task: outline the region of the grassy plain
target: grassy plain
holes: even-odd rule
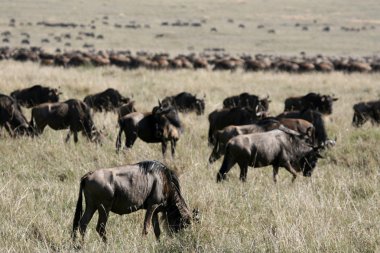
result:
[[[296,55],[303,51],[310,55],[320,54],[331,55],[352,55],[357,56],[379,54],[378,42],[380,38],[380,6],[377,0],[326,0],[314,1],[292,0],[287,1],[277,0],[264,1],[232,0],[211,0],[207,1],[197,0],[157,0],[145,1],[105,0],[87,1],[67,0],[63,1],[51,0],[3,0],[0,6],[0,32],[11,31],[11,36],[1,36],[0,46],[40,46],[51,51],[57,48],[68,50],[83,49],[84,44],[94,45],[92,49],[109,49],[157,52],[168,52],[172,54],[193,52],[198,53],[210,48],[223,48],[226,52],[234,54],[254,54],[259,53]],[[61,23],[74,23],[79,26],[73,28],[47,27],[36,24],[40,22]],[[20,42],[27,37],[21,33],[29,33],[29,45]],[[359,31],[344,31],[341,27],[359,29]],[[85,36],[79,32],[94,33],[94,37]],[[177,22],[189,24],[184,26],[172,26]],[[10,19],[15,19],[15,26],[9,26]],[[135,25],[138,29],[126,28],[125,25]],[[328,33],[322,30],[327,26],[331,29]],[[41,39],[48,39],[49,43],[43,43]],[[192,26],[193,23],[200,23],[199,27]],[[102,35],[104,39],[97,39],[97,35]],[[5,37],[9,38],[9,42],[2,41]],[[163,26],[162,22],[167,22],[168,26]]]
[[[206,97],[206,115],[198,117],[194,115],[180,115],[186,129],[178,144],[176,160],[167,159],[168,165],[179,173],[184,195],[191,208],[198,207],[202,213],[201,222],[173,237],[163,234],[160,242],[156,241],[151,230],[147,238],[141,238],[144,211],[122,216],[112,214],[107,225],[109,243],[104,246],[95,231],[97,214],[90,224],[82,252],[304,252],[378,252],[380,248],[379,144],[380,133],[378,128],[367,126],[361,129],[355,129],[351,126],[352,106],[357,101],[380,98],[379,74],[354,74],[348,75],[340,73],[295,75],[284,73],[262,73],[187,71],[164,71],[158,72],[145,70],[125,71],[112,67],[67,69],[44,67],[29,63],[0,62],[0,92],[8,94],[13,89],[39,83],[61,88],[64,94],[62,100],[69,98],[83,98],[86,94],[100,91],[108,87],[115,87],[125,95],[133,95],[138,110],[146,111],[156,104],[158,98],[185,90]],[[132,150],[117,155],[114,148],[117,131],[116,114],[95,114],[95,123],[100,128],[105,128],[106,138],[103,146],[97,146],[80,137],[79,143],[64,144],[66,131],[54,131],[47,129],[41,137],[33,139],[25,138],[11,139],[3,130],[0,140],[0,252],[75,252],[69,236],[78,193],[80,176],[91,170],[152,159],[162,160],[159,144],[147,144],[138,140]],[[207,147],[208,113],[222,105],[223,98],[243,91],[264,95],[269,94],[272,100],[270,111],[274,116],[282,111],[284,98],[312,91],[335,94],[339,98],[334,107],[334,112],[327,126],[330,137],[337,137],[337,146],[325,152],[326,159],[320,160],[318,167],[311,178],[298,177],[295,183],[291,184],[291,175],[284,170],[280,170],[277,186],[271,181],[272,168],[249,169],[247,184],[240,183],[238,179],[238,168],[233,168],[229,174],[229,180],[222,184],[216,184],[215,180],[221,161],[208,168],[207,160],[211,150]],[[23,110],[29,119],[31,111]]]

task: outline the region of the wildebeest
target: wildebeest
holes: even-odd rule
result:
[[[11,93],[11,97],[15,98],[20,105],[25,107],[30,108],[37,105],[48,102],[58,102],[59,100],[59,95],[63,94],[58,90],[59,89],[47,87],[39,85],[34,85],[34,86],[20,90],[16,90]]]
[[[241,108],[235,107],[237,108],[229,108],[217,109],[210,113],[208,117],[209,123],[208,141],[210,145],[215,145],[215,132],[222,129],[227,126],[232,125],[245,125],[254,123],[264,115],[262,112],[257,112],[249,108],[243,107],[245,108]]]
[[[211,164],[217,160],[225,154],[225,149],[226,145],[230,139],[238,135],[257,133],[262,132],[266,132],[272,130],[277,129],[281,126],[284,126],[301,134],[307,137],[307,142],[312,145],[314,145],[315,131],[314,125],[305,120],[300,119],[282,118],[278,119],[274,118],[266,118],[254,124],[237,126],[228,126],[222,129],[217,131],[215,135],[216,141],[211,154],[209,158],[209,163]]]
[[[109,88],[105,90],[105,91],[91,95],[86,96],[83,101],[96,112],[101,112],[104,110],[108,112],[108,111],[112,111],[116,109],[122,105],[123,104],[130,102],[130,98],[124,97],[116,90],[112,88]]]
[[[333,107],[333,102],[338,100],[338,98],[333,97],[335,96],[317,94],[317,93],[312,92],[310,93],[309,93],[304,96],[287,98],[285,101],[285,106],[284,111],[299,111],[312,110],[317,111],[325,115],[327,115],[331,114],[333,110],[332,105]]]
[[[305,111],[299,111],[285,112],[277,116],[276,118],[280,119],[281,118],[288,118],[303,119],[312,123],[315,128],[315,140],[320,147],[327,146],[331,146],[335,145],[335,141],[331,140],[328,139],[327,132],[325,126],[325,125],[322,114],[316,111],[311,110],[307,110]]]
[[[352,123],[354,127],[359,127],[361,126],[369,120],[374,125],[379,125],[380,123],[380,100],[376,100],[378,101],[374,101],[362,102],[358,103],[353,106],[354,114]]]
[[[247,107],[257,111],[257,112],[264,111],[268,111],[270,101],[268,96],[264,98],[260,99],[259,96],[251,94],[245,92],[238,95],[225,98],[223,102],[223,107],[226,108],[243,107]]]
[[[74,132],[74,142],[78,143],[78,132],[82,132],[90,141],[101,142],[101,134],[96,128],[93,122],[89,107],[82,101],[75,99],[71,99],[64,102],[51,103],[47,103],[36,106],[32,110],[31,127],[32,125],[36,134],[37,135],[41,134],[46,126],[50,126],[52,129],[57,130],[69,129],[66,139],[66,143],[69,141],[71,133]]]
[[[19,135],[32,135],[33,131],[22,112],[20,107],[15,99],[9,96],[0,93],[0,129],[4,127],[12,138]]]
[[[243,135],[239,135],[231,139],[226,146],[226,153],[221,167],[217,175],[217,182],[225,179],[229,170],[238,162],[240,169],[240,180],[246,181],[248,166],[253,167],[262,167],[272,165],[273,169],[273,179],[276,183],[279,167],[283,167],[293,175],[292,182],[297,178],[297,172],[302,171],[304,176],[310,177],[316,165],[317,161],[320,156],[317,149],[304,141],[301,134],[284,127],[266,132]]]
[[[161,143],[162,147],[162,154],[165,156],[168,140],[171,144],[171,150],[172,156],[174,156],[176,144],[182,132],[182,125],[179,119],[177,111],[172,107],[166,107],[162,110],[161,106],[156,107],[150,112],[146,113],[136,112],[131,113],[119,119],[118,123],[120,128],[116,142],[116,147],[117,151],[120,150],[122,133],[124,132],[126,138],[125,143],[125,148],[131,148],[138,137],[145,142],[150,143]]]
[[[160,235],[160,231],[158,213],[163,213],[164,220],[168,223],[169,230],[175,232],[179,231],[191,224],[191,214],[187,205],[182,195],[179,179],[174,172],[158,161],[144,161],[136,164],[104,169],[100,169],[86,174],[81,178],[78,201],[77,202],[73,224],[72,236],[75,241],[78,226],[83,239],[88,224],[96,211],[98,211],[99,216],[96,230],[105,243],[107,239],[106,234],[106,225],[110,211],[120,215],[127,214],[143,209],[147,209],[144,220],[143,236],[147,234],[152,223],[156,238],[158,239]],[[82,192],[85,196],[86,208],[82,216]]]
[[[162,104],[167,104],[171,105],[176,108],[179,112],[190,112],[195,111],[197,115],[201,115],[204,114],[205,106],[205,104],[204,99],[200,99],[190,93],[186,92],[182,92],[174,96],[169,96],[167,97],[162,100]]]

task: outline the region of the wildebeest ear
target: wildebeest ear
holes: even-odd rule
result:
[[[338,98],[334,98],[331,100],[336,101],[338,100]]]

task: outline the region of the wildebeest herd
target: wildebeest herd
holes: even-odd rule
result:
[[[224,155],[223,162],[216,176],[217,182],[225,180],[230,169],[237,163],[240,168],[240,181],[246,181],[248,167],[262,167],[271,165],[273,169],[273,181],[277,182],[278,168],[283,167],[292,174],[292,182],[296,179],[298,172],[310,178],[322,151],[334,146],[336,141],[328,138],[323,117],[333,113],[333,104],[338,98],[311,92],[304,96],[287,98],[285,102],[285,111],[277,116],[269,116],[268,110],[271,101],[268,96],[262,98],[252,94],[246,93],[226,98],[223,102],[223,108],[215,110],[208,115],[209,124],[208,143],[213,149],[208,160],[210,165]],[[82,132],[91,142],[102,143],[102,134],[94,124],[92,117],[95,112],[113,112],[118,114],[119,131],[116,142],[116,149],[120,150],[122,134],[125,133],[125,148],[130,149],[138,137],[146,143],[161,143],[164,157],[167,147],[167,142],[171,142],[171,153],[174,158],[176,144],[184,130],[179,113],[195,112],[198,116],[205,113],[205,100],[187,92],[164,98],[149,112],[137,112],[132,99],[124,96],[118,91],[110,88],[100,93],[86,96],[83,101],[76,99],[59,102],[60,90],[36,84],[29,88],[15,91],[8,95],[0,94],[0,128],[4,127],[11,137],[25,136],[36,137],[41,135],[46,125],[55,130],[69,129],[66,140],[74,133],[74,141],[78,142],[78,132]],[[170,232],[177,232],[191,224],[195,218],[183,198],[178,177],[174,171],[157,161],[146,161],[135,164],[97,170],[84,175],[81,180],[78,200],[74,218],[72,235],[75,240],[78,228],[83,238],[87,226],[96,211],[100,214],[96,229],[102,239],[106,242],[106,225],[109,213],[125,214],[146,208],[143,235],[147,234],[149,227],[153,226],[156,237],[160,236],[158,213],[162,213]],[[354,113],[352,123],[356,127],[361,127],[367,120],[377,125],[380,123],[380,101],[359,102],[353,106]],[[22,106],[31,108],[31,118],[28,122],[22,111]],[[86,206],[83,214],[82,207],[83,194],[85,198]]]

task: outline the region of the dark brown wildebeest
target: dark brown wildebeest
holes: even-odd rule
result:
[[[369,120],[371,121],[372,125],[379,125],[380,123],[380,100],[376,100],[378,101],[374,101],[362,102],[358,103],[353,106],[354,114],[352,123],[354,127],[359,127],[361,126]]]
[[[64,102],[51,103],[47,103],[37,106],[32,109],[32,116],[30,124],[33,126],[36,135],[40,135],[46,126],[50,126],[52,129],[57,130],[69,129],[66,139],[66,143],[69,141],[71,133],[74,132],[74,142],[78,143],[78,132],[82,132],[90,141],[101,142],[101,135],[94,125],[90,112],[90,108],[82,101],[75,99],[71,99]]]
[[[124,132],[126,138],[125,142],[125,146],[127,149],[132,147],[137,138],[139,138],[145,142],[150,143],[161,143],[163,156],[165,156],[168,140],[171,144],[171,150],[172,156],[174,156],[176,144],[182,132],[182,125],[179,119],[177,111],[172,107],[161,109],[161,104],[159,107],[155,107],[152,111],[147,113],[135,112],[129,114],[119,119],[118,123],[120,128],[116,142],[116,148],[118,152],[121,147],[121,141],[122,133]]]
[[[135,107],[135,101],[131,101],[127,103],[122,105],[118,108],[118,118],[121,118],[126,115],[133,112],[137,112],[136,108]]]
[[[171,105],[175,108],[180,112],[185,112],[183,113],[195,111],[197,115],[201,115],[204,114],[205,106],[205,104],[204,99],[200,99],[190,93],[186,92],[182,92],[174,96],[171,96],[167,97],[162,100],[162,104],[166,104]]]
[[[279,167],[283,167],[293,175],[292,183],[297,178],[297,172],[302,171],[304,176],[310,177],[316,165],[318,158],[322,157],[318,154],[318,149],[305,142],[302,135],[294,131],[281,126],[279,129],[266,132],[235,136],[227,143],[226,152],[222,165],[217,175],[217,183],[225,179],[229,170],[238,162],[240,169],[240,180],[246,181],[248,166],[253,167],[261,167],[273,165],[273,179],[276,183]]]
[[[328,115],[332,113],[333,109],[333,102],[339,100],[333,96],[327,95],[321,95],[316,93],[310,92],[312,93],[309,93],[304,96],[287,98],[285,101],[285,107],[284,111],[299,111],[312,110],[317,111],[325,115]]]
[[[217,160],[225,154],[225,148],[228,141],[234,137],[239,135],[248,134],[271,131],[272,130],[277,129],[282,125],[303,135],[307,137],[306,141],[310,144],[314,146],[315,130],[314,125],[305,120],[301,119],[281,118],[283,119],[270,118],[266,118],[254,124],[238,126],[228,126],[221,130],[217,131],[215,136],[216,140],[216,143],[209,158],[209,163],[211,164]]]
[[[59,89],[47,87],[39,85],[35,85],[33,86],[25,89],[13,91],[10,95],[11,95],[11,97],[15,98],[20,105],[29,108],[43,103],[52,102],[58,102],[59,100],[59,95],[63,94],[58,90]]]
[[[22,135],[33,135],[33,131],[22,112],[22,111],[16,100],[11,97],[6,95],[0,94],[0,129],[4,126],[11,137]]]
[[[117,90],[110,88],[109,88],[104,91],[96,94],[86,96],[83,101],[91,108],[95,111],[98,112],[96,111],[102,112],[103,110],[107,111],[111,111],[115,110],[122,105],[126,103],[130,102],[130,98],[124,97]]]
[[[215,110],[209,114],[208,118],[209,122],[209,126],[208,139],[209,145],[215,145],[215,132],[222,129],[227,126],[232,125],[245,125],[254,123],[258,120],[265,114],[262,112],[257,112],[252,110],[248,108],[241,108],[235,107],[237,108],[229,108],[219,109]]]
[[[174,172],[158,161],[144,161],[136,164],[104,169],[100,169],[86,174],[81,178],[78,201],[77,202],[73,223],[72,238],[75,240],[78,227],[83,239],[87,226],[95,212],[98,211],[99,216],[96,230],[104,241],[107,242],[106,231],[106,225],[110,211],[120,215],[127,214],[143,209],[147,210],[145,216],[142,235],[146,236],[152,223],[156,238],[159,239],[160,231],[158,213],[163,213],[164,220],[167,222],[170,232],[178,232],[187,226],[191,224],[192,216],[186,203],[182,196],[179,179]],[[82,192],[85,196],[86,208],[82,216]]]
[[[333,146],[335,145],[335,141],[330,139],[328,139],[326,130],[325,125],[322,114],[316,111],[310,110],[300,112],[300,111],[285,112],[275,117],[279,119],[284,118],[288,118],[303,119],[312,123],[315,128],[315,140],[319,147],[326,147]]]
[[[223,102],[223,106],[224,108],[245,107],[249,108],[253,110],[257,110],[255,112],[268,111],[270,101],[268,96],[265,98],[260,99],[259,96],[247,93],[242,93],[239,95],[233,96],[225,98]]]

